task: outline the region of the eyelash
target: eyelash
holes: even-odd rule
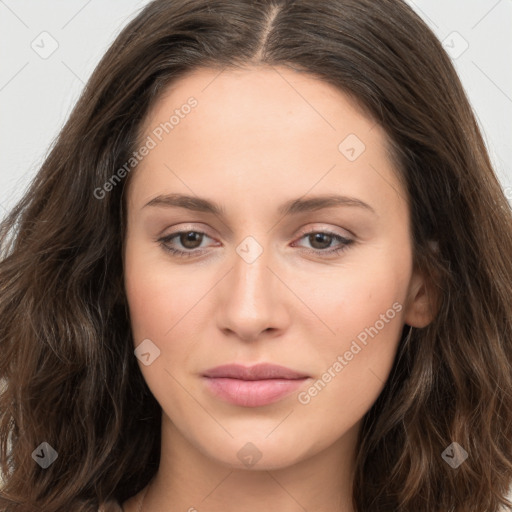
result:
[[[303,234],[299,239],[300,240],[314,234],[321,234],[331,236],[333,241],[337,241],[342,244],[340,247],[328,250],[312,249],[305,248],[306,252],[310,254],[325,256],[329,257],[338,255],[347,249],[350,245],[354,244],[354,240],[345,238],[335,233],[328,231],[311,231]],[[190,230],[183,231],[179,231],[158,239],[157,240],[165,251],[176,257],[187,258],[198,256],[206,251],[196,249],[188,251],[184,251],[173,248],[168,245],[171,240],[182,234],[193,233],[208,236],[206,233],[200,231]]]

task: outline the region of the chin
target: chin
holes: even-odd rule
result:
[[[221,447],[218,439],[207,446],[202,446],[201,450],[206,456],[231,469],[244,469],[253,471],[282,469],[291,466],[308,456],[307,448],[304,444],[297,441],[293,436],[272,434],[268,437],[268,431],[263,435],[251,435],[249,430],[242,438],[229,438]],[[303,441],[305,436],[299,436]]]

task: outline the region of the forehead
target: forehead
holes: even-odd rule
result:
[[[336,189],[345,188],[356,194],[369,187],[380,187],[382,194],[398,191],[400,187],[388,151],[388,141],[385,131],[363,112],[353,99],[332,85],[307,74],[280,67],[256,67],[240,69],[223,69],[199,68],[174,82],[160,97],[146,116],[141,132],[141,141],[151,136],[156,145],[137,167],[137,173],[147,178],[140,181],[140,197],[152,194],[151,182],[187,185],[197,187],[201,180],[209,179],[209,188],[213,184],[236,188],[287,190],[303,195],[317,185]],[[191,98],[196,102],[193,108],[187,107]]]
[[[209,126],[215,130],[231,128],[233,125],[253,132],[264,125],[263,133],[271,134],[276,131],[283,128],[297,136],[300,131],[310,134],[314,132],[321,133],[328,139],[334,136],[335,142],[348,124],[361,135],[366,131],[377,126],[360,107],[355,100],[334,86],[307,73],[295,71],[281,66],[258,66],[258,67],[214,69],[210,68],[201,68],[195,69],[171,84],[155,103],[146,116],[142,132],[150,130],[164,120],[168,120],[171,114],[185,104],[190,97],[195,97],[199,108],[194,109],[194,116],[213,121]],[[384,131],[377,130],[380,137],[386,139]]]

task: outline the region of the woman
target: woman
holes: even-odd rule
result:
[[[507,495],[512,479],[512,213],[488,158],[478,126],[449,58],[425,24],[401,0],[263,1],[155,0],[126,27],[103,58],[30,189],[1,226],[0,372],[5,384],[0,401],[3,486],[0,510],[91,511],[231,510],[400,511],[511,511]]]

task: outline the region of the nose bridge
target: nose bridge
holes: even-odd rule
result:
[[[254,236],[247,236],[239,244],[236,248],[236,255],[234,258],[234,270],[232,278],[233,294],[237,299],[247,307],[253,306],[258,307],[261,312],[271,295],[272,285],[272,274],[267,267],[270,261],[270,253],[267,243],[265,247]]]
[[[278,297],[279,292],[276,288],[275,277],[267,266],[271,266],[272,255],[270,250],[252,236],[247,236],[236,248],[236,253],[233,257],[233,270],[229,274],[226,284],[225,297],[221,312],[222,326],[236,332],[241,338],[250,339],[255,337],[266,329],[279,327],[279,323],[283,318],[279,311],[282,304]]]

